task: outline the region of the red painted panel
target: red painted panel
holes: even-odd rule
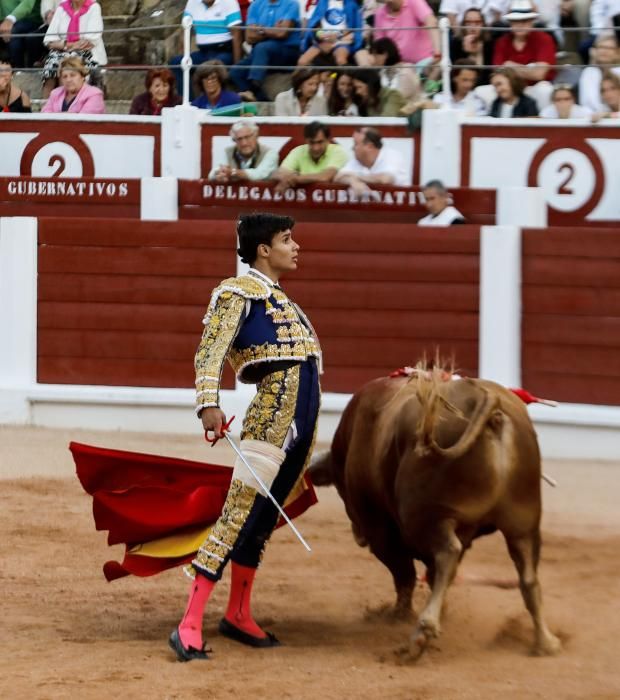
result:
[[[524,231],[522,350],[523,384],[536,394],[574,403],[620,404],[620,356],[617,351],[620,344],[620,230],[575,228]]]
[[[572,257],[581,258],[620,258],[620,226],[616,223],[617,229],[597,228],[598,224],[594,222],[591,226],[577,228],[553,227],[542,229],[523,229],[523,255],[528,256]]]
[[[378,249],[376,253],[322,253],[310,251],[302,254],[296,278],[304,280],[314,279],[329,280],[357,280],[361,282],[374,281],[426,281],[438,283],[443,282],[457,283],[462,282],[475,283],[478,278],[478,256],[458,255],[424,255],[388,253]],[[346,266],[342,261],[346,256]]]
[[[150,387],[181,388],[190,388],[194,386],[195,378],[192,364],[185,361],[112,359],[92,358],[54,358],[38,356],[38,371],[39,381],[46,383]]]
[[[111,330],[156,330],[160,329],[164,332],[189,332],[196,331],[204,315],[205,305],[191,306],[135,304],[102,303],[46,302],[40,301],[39,306],[39,328],[87,329],[96,330],[104,329]]]
[[[443,283],[439,285],[432,281],[421,283],[406,280],[398,282],[386,281],[368,281],[361,285],[358,280],[330,280],[329,285],[316,283],[312,280],[300,280],[292,277],[283,281],[287,294],[304,308],[320,309],[333,307],[334,299],[338,299],[338,304],[340,309],[361,308],[370,310],[377,309],[443,311],[467,311],[478,312],[478,287],[470,283]]]
[[[387,308],[383,310],[371,313],[363,309],[340,309],[335,306],[332,310],[316,310],[311,307],[307,309],[320,336],[372,338],[383,338],[387,343],[392,339],[410,338],[441,339],[464,339],[471,340],[477,338],[478,324],[477,314],[467,313],[441,313],[400,311]]]
[[[329,371],[349,367],[377,367],[380,373],[388,373],[399,367],[414,366],[425,354],[430,360],[437,355],[448,364],[453,357],[456,363],[458,357],[458,367],[477,367],[477,341],[449,339],[445,341],[435,338],[424,338],[420,339],[382,338],[334,337],[326,336],[320,339]]]
[[[196,333],[165,333],[142,331],[113,331],[104,330],[93,333],[89,331],[57,328],[49,329],[40,328],[39,341],[41,345],[40,357],[79,358],[146,359],[176,360],[192,363],[200,334],[200,330]]]
[[[291,216],[299,221],[311,220],[329,223],[338,222],[347,223],[357,219],[369,222],[401,221],[405,223],[414,223],[427,213],[420,187],[396,187],[385,185],[373,185],[373,200],[361,201],[351,196],[348,186],[335,183],[305,185],[282,193],[276,191],[274,182],[233,183],[224,185],[204,180],[181,180],[179,184],[180,218],[233,218],[240,211],[254,210],[273,211]],[[486,189],[452,188],[451,193],[454,204],[472,224],[495,224],[496,190]]]
[[[535,284],[556,285],[564,286],[569,285],[591,287],[620,287],[620,260],[597,258],[546,257],[528,256],[523,261],[523,285]]]
[[[553,286],[531,285],[523,287],[523,306],[527,313],[536,314],[558,314],[562,316],[573,315],[612,316],[620,316],[620,288]]]
[[[40,275],[38,314],[38,378],[40,382],[139,386],[194,387],[193,356],[202,332],[202,320],[212,288],[224,277],[233,276],[236,271],[234,230],[220,222],[201,224],[146,222],[131,220],[74,220],[42,219],[40,223],[39,267]],[[233,374],[226,370],[223,382],[225,389],[234,386]]]
[[[523,356],[524,365],[536,371],[558,374],[562,373],[601,377],[620,378],[620,354],[616,347],[589,345],[570,345],[551,342],[547,343],[528,343]]]
[[[192,358],[201,333],[201,322],[212,286],[224,277],[235,274],[234,230],[228,221],[216,221],[205,224],[147,224],[129,221],[66,222],[49,220],[41,225],[39,324],[39,381],[51,382],[161,386],[193,386]],[[479,228],[470,226],[424,232],[412,238],[410,226],[402,225],[379,231],[376,226],[350,224],[320,228],[300,225],[298,233],[303,245],[301,271],[285,283],[286,289],[306,310],[316,326],[326,352],[325,390],[352,392],[366,380],[438,352],[467,374],[474,375],[477,368]],[[232,375],[226,371],[224,387],[232,386]],[[205,228],[213,229],[214,236],[203,233]]]
[[[566,316],[539,314],[529,314],[524,318],[523,331],[523,340],[524,344],[535,343],[545,343],[562,344],[582,346],[599,345],[611,347],[620,347],[620,317]]]
[[[128,274],[198,276],[207,267],[223,278],[230,269],[231,250],[204,250],[201,254],[195,250],[178,247],[154,247],[142,246],[117,248],[88,246],[47,246],[40,248],[39,263],[40,271],[57,273],[88,269],[94,274]]]
[[[184,277],[181,285],[178,278],[152,275],[115,275],[111,280],[109,276],[84,273],[40,273],[38,279],[39,301],[108,302],[155,304],[168,304],[172,302],[182,305],[196,305],[202,300],[205,310],[212,290],[220,281],[220,277]]]
[[[523,371],[523,385],[535,394],[544,398],[550,398],[561,402],[606,405],[620,405],[620,377],[594,377],[585,375],[563,374],[558,374],[533,370]]]
[[[89,218],[75,219],[49,218],[41,221],[39,232],[39,243],[47,245],[133,247],[141,246],[222,249],[229,251],[236,246],[235,231],[229,221],[187,222],[149,222],[132,219],[116,222],[112,225],[106,220],[100,220]]]

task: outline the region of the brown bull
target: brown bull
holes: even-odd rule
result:
[[[418,657],[430,638],[439,636],[441,611],[447,589],[454,578],[458,564],[475,537],[501,530],[518,573],[522,595],[535,626],[534,654],[542,655],[558,653],[561,643],[549,630],[542,616],[541,589],[536,575],[540,549],[541,485],[541,462],[536,436],[524,404],[512,392],[492,382],[473,379],[446,380],[446,374],[434,369],[405,378],[381,378],[367,384],[351,399],[342,416],[330,450],[310,467],[315,485],[335,484],[344,502],[357,543],[368,547],[392,573],[397,594],[396,613],[410,615],[416,576],[413,559],[424,562],[431,594],[409,643],[412,656]]]

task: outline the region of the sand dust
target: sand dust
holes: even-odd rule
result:
[[[120,550],[107,548],[104,534],[93,531],[90,499],[80,490],[66,445],[70,439],[102,445],[226,463],[230,456],[225,445],[207,452],[198,437],[7,428],[0,428],[0,488],[2,653],[0,657],[0,699],[94,698],[206,698],[244,700],[251,698],[425,700],[511,699],[536,698],[607,700],[620,698],[620,507],[620,463],[547,462],[544,468],[561,483],[555,490],[545,485],[544,543],[541,573],[548,622],[564,643],[564,652],[557,658],[533,658],[528,655],[533,629],[517,590],[485,586],[480,579],[517,580],[499,535],[479,540],[468,554],[448,598],[442,636],[415,665],[399,665],[395,651],[406,642],[411,625],[391,622],[372,612],[394,601],[389,572],[366,550],[355,546],[342,504],[333,489],[319,489],[320,503],[296,522],[315,550],[308,555],[287,530],[277,531],[267,552],[255,588],[256,618],[286,643],[280,649],[252,650],[217,635],[217,624],[226,601],[227,579],[215,590],[205,621],[205,632],[214,651],[210,662],[176,663],[165,640],[183,612],[187,581],[177,570],[149,579],[125,579],[108,584],[101,575],[101,564]],[[415,595],[418,610],[427,592],[420,585]]]

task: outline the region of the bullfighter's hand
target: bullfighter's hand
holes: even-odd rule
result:
[[[218,407],[210,407],[203,409],[201,415],[201,419],[205,432],[213,431],[215,438],[224,438],[224,432],[222,428],[226,423],[226,417],[223,411]]]

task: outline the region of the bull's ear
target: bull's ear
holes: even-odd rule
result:
[[[334,483],[333,466],[331,451],[326,451],[318,454],[313,458],[308,469],[308,473],[312,481],[315,486],[322,486],[331,485]]]

